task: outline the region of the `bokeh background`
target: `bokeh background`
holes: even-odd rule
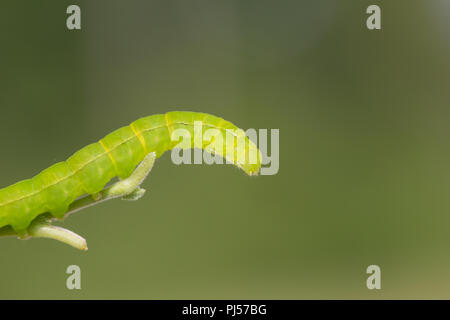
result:
[[[229,166],[172,165],[169,152],[160,158],[145,185],[149,192],[138,202],[111,201],[73,215],[62,224],[88,239],[89,252],[81,252],[52,240],[36,239],[22,241],[12,238],[0,239],[0,299],[108,299],[228,299],[338,299],[450,298],[450,24],[450,2],[446,0],[414,1],[337,1],[201,0],[119,1],[3,0],[0,5],[0,87],[1,187],[32,176],[55,162],[64,160],[78,149],[143,116],[174,110],[202,111],[218,115],[244,128],[280,128],[280,169],[277,175],[252,178]],[[382,31],[369,31],[366,27],[366,7],[378,3],[382,10]],[[82,31],[66,30],[66,7],[77,3],[82,9]],[[82,290],[68,291],[65,286],[67,265],[78,264],[82,271]],[[382,267],[382,290],[366,289],[366,268],[373,263]]]

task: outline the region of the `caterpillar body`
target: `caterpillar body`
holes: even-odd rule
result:
[[[219,144],[215,145],[213,140],[199,142],[194,130],[194,123],[199,120],[204,127],[213,128],[224,134],[228,130],[233,130],[239,135],[246,135],[243,131],[231,123],[213,115],[203,113],[175,111],[141,118],[109,134],[97,142],[88,145],[75,153],[65,161],[57,163],[46,169],[30,179],[24,180],[0,190],[0,228],[5,227],[12,228],[19,237],[27,237],[27,229],[38,216],[45,213],[55,218],[63,218],[69,207],[76,199],[85,194],[94,196],[102,190],[109,181],[115,177],[122,179],[129,177],[135,168],[149,153],[154,152],[158,158],[166,151],[177,145],[177,141],[172,141],[172,132],[177,129],[182,128],[188,131],[192,137],[190,147],[198,146],[211,153],[219,155],[228,160],[233,160],[233,152]],[[257,161],[242,160],[233,163],[250,175],[258,174],[261,165],[261,155],[255,144],[245,136],[245,153],[257,149]]]

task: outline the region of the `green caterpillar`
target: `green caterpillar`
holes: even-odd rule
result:
[[[173,141],[172,132],[181,128],[187,130],[192,137],[190,145],[185,147],[199,147],[213,154],[221,155],[224,159],[231,161],[249,175],[258,174],[261,166],[261,155],[254,143],[245,137],[245,154],[257,149],[257,160],[252,162],[245,158],[237,156],[240,160],[236,161],[236,152],[237,144],[235,143],[232,150],[226,149],[220,144],[215,144],[213,139],[209,141],[204,141],[194,133],[194,122],[201,121],[203,127],[215,129],[224,134],[230,130],[234,130],[236,136],[245,136],[244,132],[229,122],[215,116],[203,113],[189,112],[169,112],[165,114],[154,115],[142,118],[109,134],[98,142],[88,145],[74,154],[65,161],[57,163],[46,169],[30,179],[24,180],[0,190],[0,229],[13,231],[20,237],[24,238],[30,235],[29,230],[30,225],[41,215],[45,214],[55,218],[62,219],[68,211],[71,204],[85,194],[91,195],[95,199],[110,180],[114,178],[125,179],[131,175],[139,163],[143,162],[146,156],[154,152],[156,157],[160,157],[164,152],[177,146],[177,141]]]

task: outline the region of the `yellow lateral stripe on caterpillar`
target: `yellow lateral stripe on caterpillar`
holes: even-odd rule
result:
[[[111,150],[110,150],[106,147],[102,141],[103,140],[99,140],[100,145],[101,145],[105,152],[108,156],[112,163],[114,167],[116,172],[117,172],[117,165],[114,159],[111,154]]]
[[[130,127],[136,136],[138,138],[144,149],[144,153],[147,154],[147,147],[145,143],[145,141],[140,132],[134,127],[133,122],[132,124],[131,122]]]

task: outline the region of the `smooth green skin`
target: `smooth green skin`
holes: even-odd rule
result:
[[[148,153],[155,152],[157,157],[176,146],[178,141],[171,141],[171,134],[175,129],[182,128],[188,130],[191,136],[191,145],[183,145],[183,148],[199,147],[213,154],[217,154],[228,160],[233,162],[232,153],[229,149],[224,150],[224,145],[216,145],[213,141],[202,141],[200,136],[194,136],[194,121],[202,121],[204,131],[210,128],[218,129],[224,136],[227,129],[236,130],[236,136],[245,135],[244,131],[238,128],[229,122],[217,117],[203,113],[175,111],[160,115],[154,115],[136,120],[128,126],[120,128],[106,136],[98,142],[88,145],[74,154],[65,161],[57,163],[30,179],[22,181],[0,190],[0,228],[10,226],[19,237],[27,237],[27,230],[32,222],[41,214],[48,213],[57,218],[63,218],[69,207],[76,199],[84,194],[97,195],[113,177],[124,179],[130,176],[135,168],[144,158]],[[237,155],[237,160],[234,164],[250,175],[258,174],[261,164],[261,155],[255,144],[246,137],[245,154],[252,150],[257,150],[257,162],[253,165],[244,156],[243,160]]]

